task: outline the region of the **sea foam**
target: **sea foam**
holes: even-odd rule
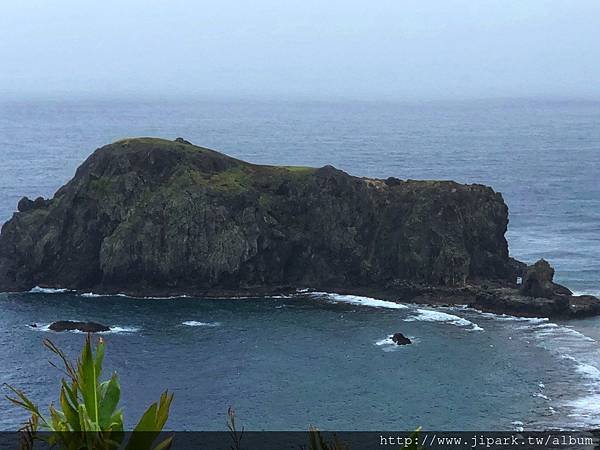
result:
[[[393,309],[406,309],[409,307],[404,304],[388,301],[367,297],[351,295],[346,295],[333,293],[319,292],[311,292],[310,296],[321,298],[325,298],[329,301],[336,303],[345,303],[370,307]]]
[[[438,322],[443,322],[462,327],[469,327],[473,331],[485,331],[480,326],[464,318],[443,312],[426,309],[417,309],[417,314],[408,317],[404,321],[415,321]]]
[[[205,322],[190,320],[191,321],[186,321],[182,322],[182,325],[184,325],[192,327],[203,327],[201,326],[208,327],[215,327],[220,326],[220,322]]]
[[[53,294],[57,294],[71,292],[69,289],[65,289],[61,288],[62,289],[54,288],[45,288],[37,286],[28,291],[30,292],[28,293],[34,293]]]

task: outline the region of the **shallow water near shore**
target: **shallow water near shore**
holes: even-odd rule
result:
[[[325,429],[385,429],[408,429],[425,425],[431,429],[528,429],[585,427],[600,422],[589,410],[594,408],[593,380],[598,376],[596,342],[565,325],[541,319],[526,319],[484,314],[462,308],[428,308],[421,305],[400,305],[353,296],[326,294],[300,294],[284,298],[230,299],[136,299],[125,297],[85,297],[67,293],[1,294],[2,328],[0,335],[0,360],[12,362],[0,371],[1,380],[24,389],[43,405],[54,401],[59,373],[48,365],[42,339],[49,337],[75,356],[85,336],[76,332],[55,333],[47,330],[47,324],[59,317],[75,320],[91,319],[112,326],[114,331],[102,333],[108,345],[107,373],[116,368],[122,380],[124,405],[129,417],[136,417],[166,387],[173,391],[176,399],[169,425],[174,429],[224,429],[226,408],[233,404],[247,429],[302,429],[313,422]],[[0,403],[1,427],[16,428],[25,417],[9,411],[11,407],[6,402]],[[395,346],[388,337],[399,330],[414,341],[410,346]]]
[[[56,400],[58,373],[48,365],[42,340],[49,336],[75,356],[84,336],[79,333],[50,333],[43,328],[55,319],[94,320],[115,328],[104,336],[108,345],[107,369],[117,368],[122,379],[126,417],[134,418],[167,387],[176,393],[170,427],[174,429],[224,429],[227,407],[233,404],[247,429],[306,429],[311,423],[325,429],[502,429],[580,428],[600,425],[600,318],[561,323],[490,315],[464,309],[398,305],[371,299],[325,294],[284,298],[209,299],[134,299],[121,296],[41,292],[0,295],[0,383],[8,382],[31,393],[42,406]],[[292,102],[180,102],[86,101],[0,102],[0,222],[9,219],[22,195],[47,197],[72,177],[77,166],[97,147],[126,136],[181,137],[256,163],[321,166],[329,163],[358,176],[439,179],[488,184],[502,193],[510,208],[509,245],[512,256],[530,262],[544,256],[556,267],[558,281],[581,293],[600,293],[600,156],[600,104],[592,102],[555,102],[538,100],[424,104]],[[25,418],[4,401],[0,401],[0,429],[14,429]],[[397,331],[409,336],[415,343],[405,347],[390,345],[389,336]]]

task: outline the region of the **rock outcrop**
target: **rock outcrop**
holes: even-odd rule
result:
[[[76,176],[48,201],[20,201],[24,207],[3,227],[0,239],[0,290],[26,290],[38,285],[102,291],[156,292],[167,291],[175,293],[270,286],[334,287],[379,284],[396,279],[408,279],[436,285],[460,285],[475,279],[508,279],[512,277],[505,234],[509,214],[501,195],[483,185],[463,185],[449,181],[385,181],[353,177],[328,165],[322,168],[258,166],[203,148],[194,146],[182,140],[130,139],[100,148],[77,170]]]
[[[67,321],[57,321],[49,325],[49,329],[56,332],[71,331],[79,331],[88,333],[105,332],[110,331],[110,327],[100,324],[93,322]]]
[[[533,265],[527,268],[520,291],[521,294],[530,297],[553,298],[558,295],[572,295],[572,292],[565,287],[553,282],[554,270],[547,261],[541,259]]]
[[[483,185],[466,185],[448,181],[381,180],[355,177],[328,165],[322,168],[265,166],[248,163],[205,148],[197,147],[180,138],[175,141],[147,138],[122,140],[96,150],[78,169],[73,179],[57,191],[53,199],[22,199],[13,218],[3,226],[0,236],[0,291],[23,291],[39,286],[109,293],[121,292],[136,295],[214,294],[287,290],[301,287],[334,290],[383,289],[388,296],[410,301],[409,293],[422,300],[428,292],[450,292],[454,302],[468,302],[482,286],[517,290],[516,276],[523,276],[524,265],[509,257],[505,236],[509,211],[500,194]],[[539,271],[524,277],[531,289],[546,289],[547,276]]]
[[[406,337],[401,333],[396,333],[392,335],[392,341],[398,345],[407,345],[412,343],[410,339]]]

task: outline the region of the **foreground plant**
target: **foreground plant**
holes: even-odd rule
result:
[[[116,373],[108,380],[100,383],[105,347],[103,339],[98,339],[94,350],[88,333],[80,358],[74,363],[70,362],[62,350],[49,340],[44,339],[44,345],[61,360],[66,378],[62,378],[59,401],[61,409],[56,409],[52,403],[49,407],[50,416],[46,418],[22,390],[6,385],[16,397],[6,396],[9,401],[31,413],[31,417],[23,429],[24,433],[23,448],[32,448],[35,439],[44,439],[52,446],[69,450],[89,449],[110,450],[121,448],[129,450],[165,450],[171,448],[172,436],[154,445],[168,418],[173,396],[166,391],[162,394],[158,402],[153,403],[145,412],[127,441],[125,441],[123,410],[117,409],[120,398],[120,386]],[[50,432],[40,436],[39,431]],[[50,362],[52,366],[57,367],[54,363]]]

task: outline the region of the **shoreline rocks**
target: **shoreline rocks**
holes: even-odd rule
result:
[[[91,333],[104,332],[110,331],[110,327],[100,324],[93,322],[88,322],[72,321],[66,320],[68,321],[56,321],[49,325],[49,329],[56,332],[71,331],[79,331],[87,333]]]

